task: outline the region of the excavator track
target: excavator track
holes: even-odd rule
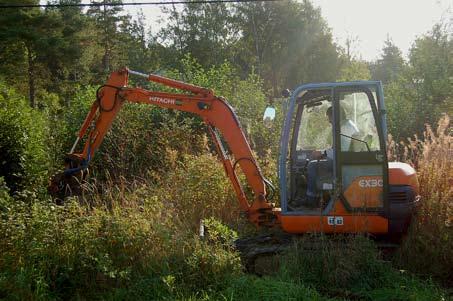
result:
[[[240,254],[244,266],[247,272],[260,275],[266,275],[271,274],[272,271],[276,271],[275,267],[279,265],[277,255],[282,253],[289,249],[293,245],[295,236],[285,233],[272,233],[268,234],[264,234],[252,237],[239,239],[235,241],[235,248]]]

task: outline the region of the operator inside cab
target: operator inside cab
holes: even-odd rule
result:
[[[323,151],[313,151],[312,159],[307,166],[307,182],[306,201],[306,205],[312,207],[318,207],[322,191],[317,188],[317,179],[321,176],[330,178],[330,183],[332,183],[333,173],[333,147],[332,134],[329,138],[331,146]],[[340,107],[340,127],[341,151],[354,151],[353,137],[359,134],[359,129],[353,121],[347,118],[344,108]],[[333,111],[331,106],[327,108],[327,109],[325,114],[329,122],[331,130],[332,129],[333,119]]]
[[[340,111],[340,123],[341,127],[340,131],[341,137],[341,151],[354,151],[354,145],[355,145],[350,137],[356,136],[359,132],[358,128],[354,122],[346,117],[345,109],[341,108]],[[332,136],[330,136],[330,148],[324,149],[324,154],[320,151],[314,151],[313,153],[314,159],[320,159],[324,155],[331,160],[333,160]],[[326,111],[326,116],[331,126],[333,122],[333,114],[332,107],[329,107]]]

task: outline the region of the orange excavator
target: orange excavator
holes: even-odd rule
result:
[[[204,121],[235,192],[241,208],[250,221],[260,227],[281,228],[283,233],[295,234],[310,233],[368,233],[375,236],[384,235],[401,236],[407,229],[411,216],[419,201],[417,176],[413,168],[404,163],[388,162],[386,151],[386,113],[381,83],[377,81],[365,81],[334,83],[322,83],[301,85],[287,95],[286,114],[280,141],[280,155],[278,167],[280,191],[280,208],[270,201],[273,185],[263,176],[233,109],[224,98],[215,95],[211,90],[157,75],[149,75],[127,69],[112,73],[106,84],[97,89],[96,99],[80,129],[78,136],[66,160],[65,170],[51,179],[49,190],[52,195],[61,200],[71,192],[77,192],[77,185],[85,176],[89,163],[125,102],[143,103],[196,114]],[[128,79],[131,75],[144,77],[150,81],[181,90],[187,94],[179,94],[148,90],[128,86]],[[241,168],[253,193],[253,199],[248,200],[236,173],[237,167]],[[275,108],[267,107],[264,118],[269,123],[275,116]],[[75,152],[79,141],[85,141],[81,152]]]

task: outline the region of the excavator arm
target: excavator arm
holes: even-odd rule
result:
[[[148,75],[130,70],[125,69],[112,73],[107,83],[99,88],[96,93],[96,100],[93,104],[82,125],[75,142],[66,159],[66,169],[61,173],[53,177],[49,186],[50,193],[63,199],[67,191],[77,191],[77,185],[85,175],[89,162],[101,144],[113,121],[125,102],[143,103],[176,110],[192,113],[199,116],[205,123],[222,162],[226,173],[232,184],[241,208],[246,214],[251,222],[259,226],[274,226],[278,221],[278,210],[268,201],[266,187],[271,185],[263,176],[254,158],[250,147],[239,123],[237,116],[232,108],[223,98],[215,96],[212,90],[156,75]],[[128,78],[131,74],[144,77],[153,82],[184,91],[191,94],[180,94],[147,90],[139,88],[128,87]],[[248,200],[236,173],[237,164],[241,168],[254,195],[254,200]],[[227,143],[234,158],[234,163],[224,149],[221,138]],[[85,138],[82,152],[76,153],[77,144]]]

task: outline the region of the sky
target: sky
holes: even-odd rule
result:
[[[357,55],[363,59],[368,61],[377,59],[388,35],[406,56],[414,40],[431,29],[436,22],[447,21],[453,17],[453,0],[379,0],[312,0],[313,5],[320,7],[323,16],[332,30],[335,41],[343,46],[348,37],[357,41],[354,46]]]
[[[314,5],[321,8],[322,15],[327,22],[332,31],[335,42],[344,47],[347,37],[354,41],[352,49],[357,58],[369,61],[375,60],[379,57],[385,40],[389,37],[401,50],[406,58],[410,48],[415,39],[429,31],[437,22],[453,20],[453,0],[311,0]],[[146,18],[147,25],[152,27],[152,31],[156,32],[162,24],[158,24],[158,20],[163,17],[159,6],[140,6]],[[126,5],[124,9],[133,15],[137,13],[138,8]],[[149,0],[122,0],[126,2],[144,2]],[[83,0],[83,3],[88,3],[88,0]],[[172,0],[159,0],[170,2]]]

